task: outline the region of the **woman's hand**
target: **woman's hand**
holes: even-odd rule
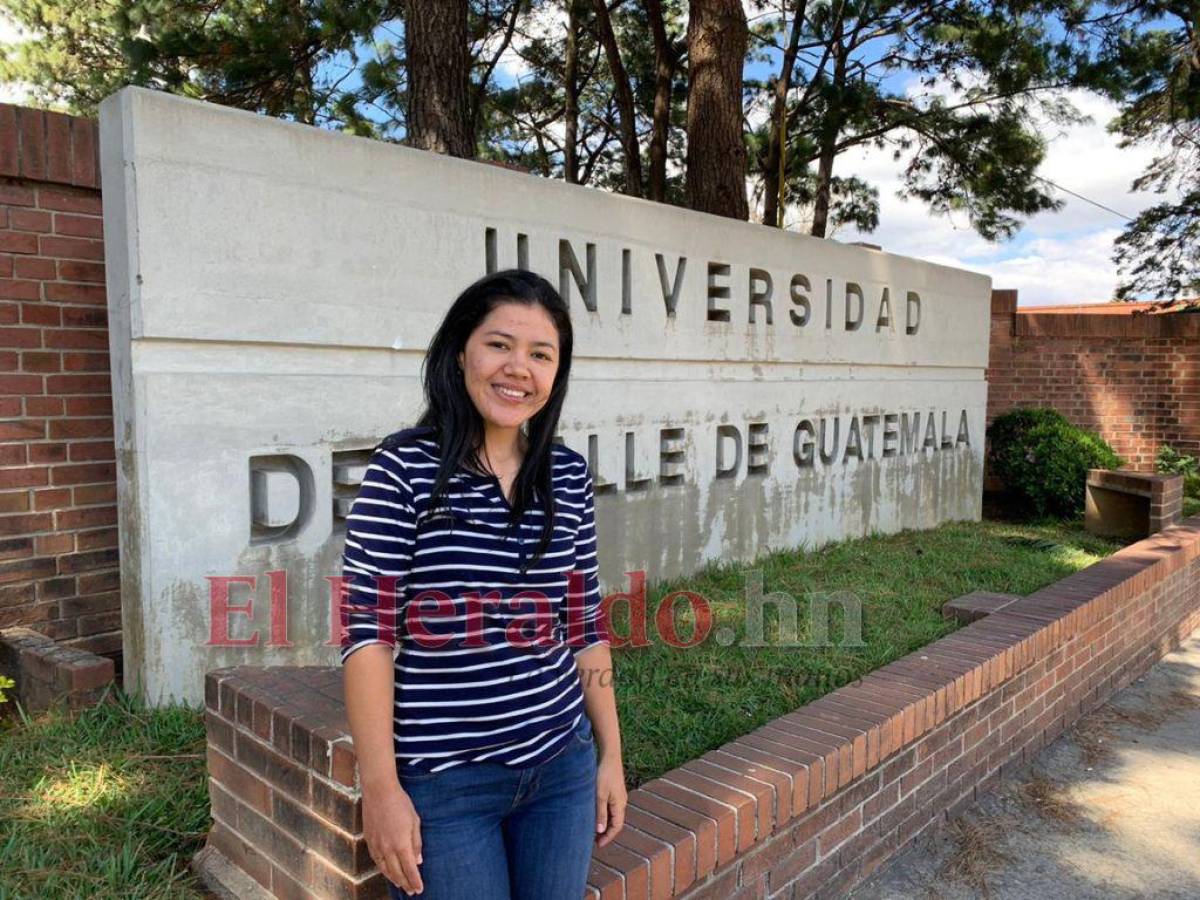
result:
[[[611,842],[623,826],[627,802],[627,793],[622,763],[619,755],[610,756],[602,755],[598,764],[596,786],[597,831],[596,844],[600,848]]]
[[[364,787],[362,797],[363,831],[370,855],[385,877],[409,894],[419,894],[424,890],[418,867],[422,861],[420,827],[420,819],[408,795],[397,781],[373,788]]]

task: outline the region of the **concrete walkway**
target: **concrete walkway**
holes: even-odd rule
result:
[[[1200,634],[1197,630],[1184,645],[1044,749],[1035,761],[1010,777],[962,817],[919,841],[851,894],[852,900],[907,900],[924,897],[945,900],[1059,898],[1069,900],[1139,898],[1200,898]]]

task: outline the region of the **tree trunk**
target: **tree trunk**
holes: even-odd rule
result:
[[[749,216],[745,185],[745,147],[743,135],[742,70],[747,50],[748,28],[741,0],[691,0],[688,30],[689,63],[688,110],[688,143],[686,167],[688,205],[693,209],[743,220]]]
[[[677,59],[666,30],[661,0],[647,0],[647,11],[651,21],[655,51],[655,86],[652,133],[649,151],[650,160],[649,199],[663,203],[666,198],[666,167],[673,79]]]
[[[786,99],[791,82],[806,10],[806,0],[800,0],[793,21],[779,76],[775,86],[768,152],[764,167],[764,199],[763,224],[784,227],[784,211],[780,202],[781,161],[787,133]]]
[[[475,158],[476,150],[469,89],[469,51],[467,37],[467,4],[456,0],[422,0],[407,4],[405,34],[408,74],[409,105],[407,121],[407,142],[414,147],[464,158]]]
[[[606,0],[593,0],[596,17],[597,29],[608,60],[614,85],[620,123],[620,134],[625,162],[625,193],[637,197],[642,197],[642,179],[640,159],[640,150],[637,137],[634,100],[628,77],[623,64],[608,10]]]
[[[579,19],[578,0],[567,0],[568,12],[567,38],[565,54],[564,93],[565,99],[564,174],[565,182],[573,184],[578,183],[578,101],[579,97],[578,74],[578,43]]]
[[[841,128],[840,101],[839,97],[844,87],[847,61],[849,50],[841,44],[844,34],[844,19],[839,17],[834,28],[831,45],[834,66],[832,75],[831,100],[818,140],[818,167],[815,193],[813,222],[810,235],[824,238],[827,232],[831,194],[832,172],[838,136]]]

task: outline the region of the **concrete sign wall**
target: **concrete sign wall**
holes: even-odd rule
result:
[[[419,370],[425,347],[453,297],[487,269],[522,265],[544,274],[565,293],[576,329],[576,357],[560,438],[589,458],[595,479],[602,583],[607,591],[629,587],[627,572],[641,569],[651,581],[693,571],[709,559],[746,560],[767,550],[980,517],[990,280],[978,274],[679,209],[137,89],[125,89],[101,107],[102,162],[116,430],[126,672],[151,702],[200,700],[204,670],[229,664],[331,663],[329,578],[339,575],[345,516],[375,441],[414,420],[420,409]]]

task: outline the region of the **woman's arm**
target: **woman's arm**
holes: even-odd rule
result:
[[[407,794],[400,785],[394,749],[394,654],[401,611],[398,607],[411,558],[416,532],[413,498],[398,455],[376,447],[349,514],[343,556],[344,591],[339,612],[343,628],[340,657],[343,668],[345,702],[361,783],[364,836],[371,856],[386,877],[409,893],[419,893],[423,886],[417,867],[421,860],[420,820]]]
[[[391,647],[384,644],[371,644],[357,649],[344,662],[344,688],[347,717],[357,761],[361,785],[365,839],[372,857],[385,877],[409,893],[421,893],[423,886],[418,868],[421,861],[420,819],[408,796],[399,783],[393,744],[394,661]]]
[[[603,846],[612,841],[623,826],[627,801],[627,793],[623,768],[620,730],[613,686],[613,674],[610,645],[601,642],[579,651],[574,658],[583,688],[586,713],[591,721],[599,746],[600,755],[597,776],[597,846]]]

